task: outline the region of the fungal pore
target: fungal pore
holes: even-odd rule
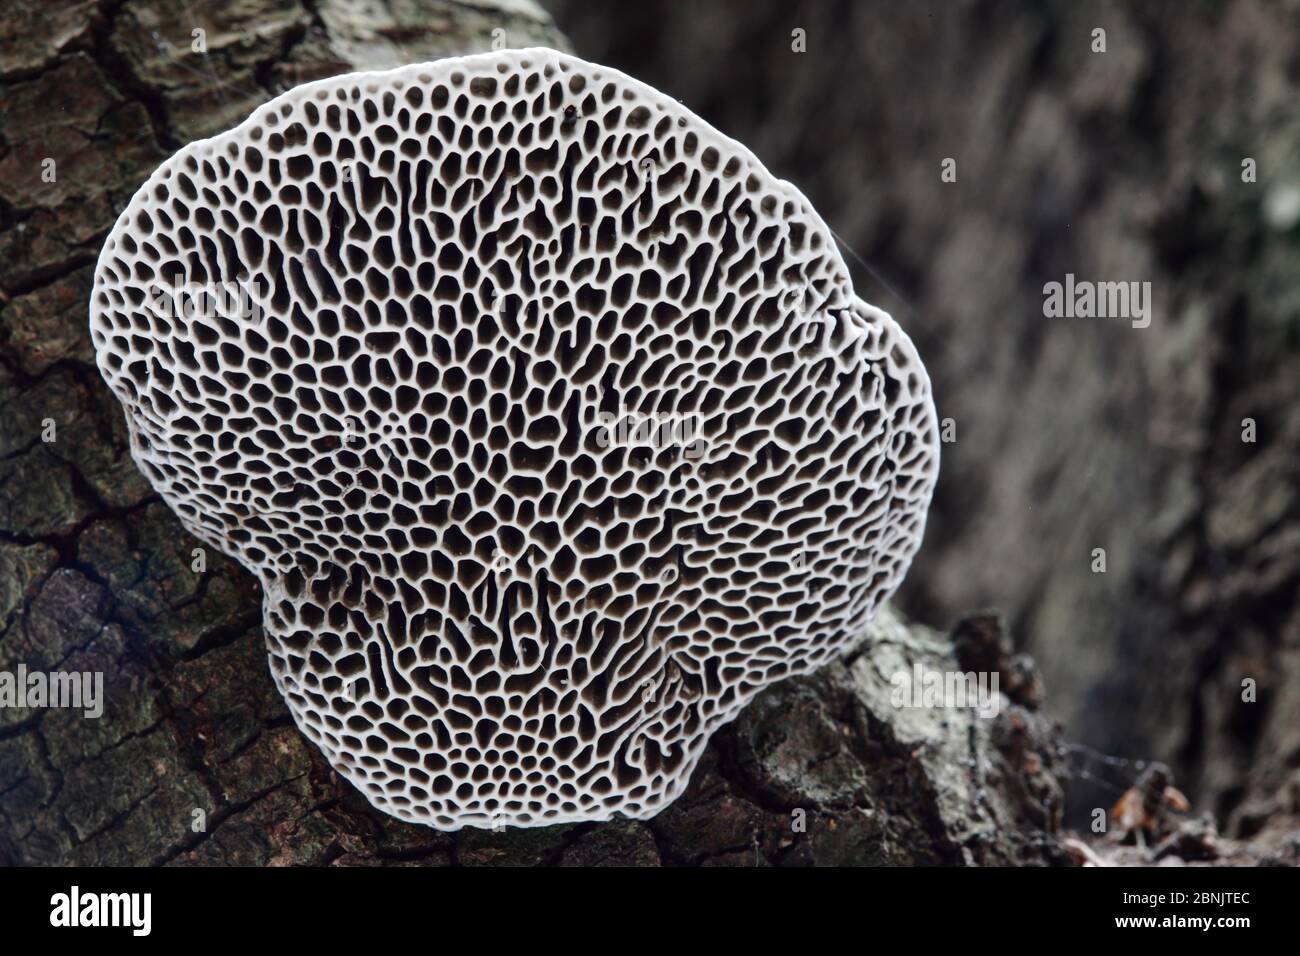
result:
[[[889,316],[858,299],[828,229],[800,193],[681,105],[623,74],[545,49],[477,55],[308,83],[271,100],[233,131],[182,148],[138,190],[107,239],[96,271],[90,322],[100,371],[125,409],[132,451],[140,468],[191,533],[239,561],[259,578],[271,672],[298,726],[375,806],[399,818],[445,829],[651,816],[681,793],[711,734],[771,683],[815,668],[846,648],[899,583],[920,541],[937,470],[938,440],[928,377],[909,339]]]

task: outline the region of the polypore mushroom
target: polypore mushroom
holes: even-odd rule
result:
[[[232,131],[185,147],[153,173],[117,221],[98,260],[90,321],[100,371],[125,408],[134,459],[191,533],[240,561],[260,579],[270,668],[298,726],[375,806],[399,818],[444,828],[651,816],[680,794],[711,733],[773,681],[811,670],[846,648],[900,581],[920,541],[937,468],[937,430],[927,377],[910,340],[889,316],[857,299],[828,229],[799,192],[676,102],[621,74],[545,49],[484,54],[309,83],[273,99]]]

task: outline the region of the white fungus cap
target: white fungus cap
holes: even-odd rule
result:
[[[90,322],[101,373],[125,407],[135,461],[192,533],[239,560],[261,580],[271,671],[298,725],[378,809],[442,829],[652,816],[681,793],[711,733],[772,682],[816,668],[849,645],[901,580],[920,541],[937,470],[938,439],[928,377],[909,339],[889,316],[858,299],[826,226],[798,191],[681,105],[621,73],[543,48],[477,55],[308,83],[270,101],[234,130],[179,150],[138,191],[108,237],[97,267]]]

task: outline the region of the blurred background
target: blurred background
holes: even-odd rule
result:
[[[619,68],[675,97],[799,187],[838,235],[859,294],[893,314],[915,340],[931,373],[940,417],[952,419],[956,440],[944,445],[941,478],[924,546],[897,601],[906,613],[942,629],[973,608],[996,608],[1044,674],[1049,710],[1063,722],[1081,784],[1071,788],[1072,816],[1109,803],[1138,760],[1166,760],[1193,801],[1245,833],[1279,800],[1295,802],[1300,751],[1300,231],[1300,8],[1295,2],[800,2],[753,0],[701,3],[544,0],[578,55]],[[1151,282],[1151,323],[1043,317],[1043,285],[1069,273],[1086,280]],[[956,182],[940,177],[945,159],[955,159]],[[1241,701],[1246,679],[1256,682],[1256,702]],[[1105,573],[1092,570],[1098,548],[1105,551]]]

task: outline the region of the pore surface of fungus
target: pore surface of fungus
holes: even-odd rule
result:
[[[858,299],[826,226],[798,191],[673,100],[617,72],[545,49],[478,55],[309,83],[273,99],[234,130],[180,149],[137,192],[109,235],[97,267],[90,322],[100,370],[124,408],[137,464],[192,533],[236,558],[260,578],[271,672],[298,725],[374,805],[397,817],[446,829],[651,816],[681,792],[710,734],[767,684],[814,668],[845,648],[899,583],[920,540],[937,469],[937,432],[928,379],[909,339],[890,317]]]

